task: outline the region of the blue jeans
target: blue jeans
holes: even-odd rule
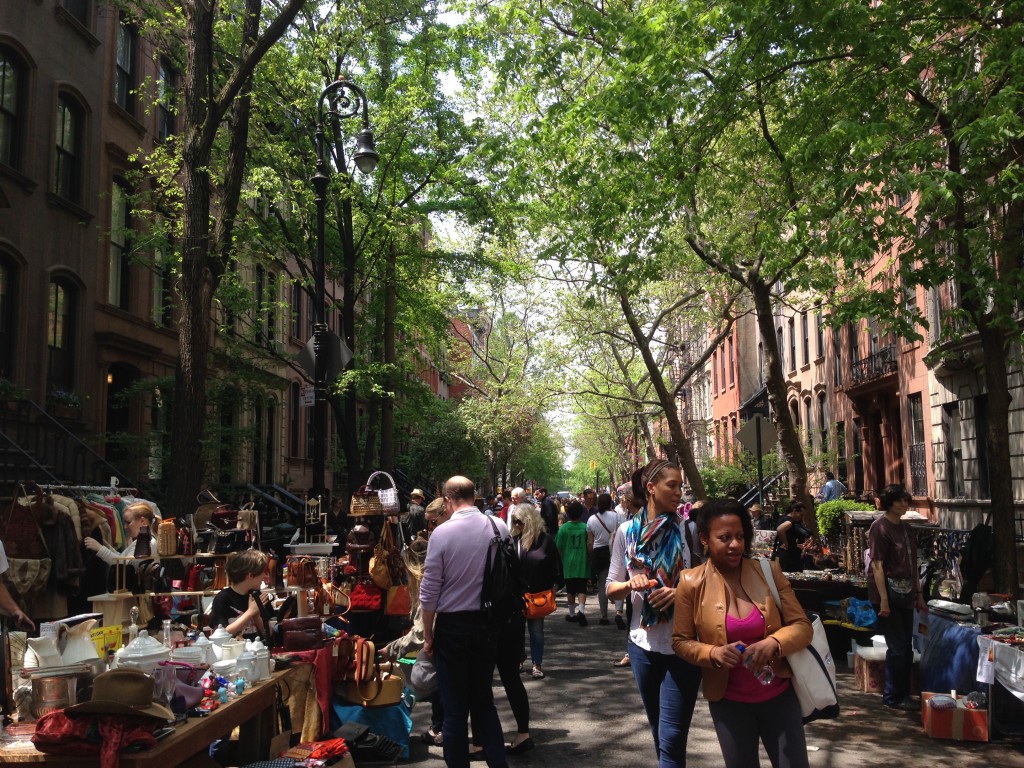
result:
[[[686,746],[690,724],[702,676],[700,669],[676,656],[646,651],[631,641],[626,645],[632,669],[653,736],[659,768],[684,768],[686,764]]]
[[[533,665],[538,667],[542,666],[544,647],[544,617],[536,619],[527,619],[527,625],[529,636],[531,658]]]
[[[887,644],[885,663],[885,682],[883,692],[883,703],[892,706],[899,704],[904,698],[910,695],[910,683],[913,660],[913,607],[904,608],[896,606],[890,601],[890,616],[878,618],[878,626],[881,630]]]
[[[474,738],[482,743],[488,768],[503,768],[507,766],[502,728],[496,711],[491,687],[495,664],[496,639],[480,611],[456,613],[437,613],[435,623],[434,660],[444,712],[443,737],[443,754],[447,768],[469,768],[469,743],[467,721],[473,712]]]

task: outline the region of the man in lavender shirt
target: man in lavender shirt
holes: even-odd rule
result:
[[[433,656],[444,710],[443,739],[444,760],[448,768],[468,768],[470,760],[467,721],[471,711],[474,716],[474,731],[482,740],[487,765],[491,768],[507,767],[502,729],[495,707],[491,688],[495,661],[496,634],[481,612],[481,591],[487,551],[494,536],[492,521],[503,538],[509,535],[505,522],[496,517],[485,517],[474,504],[476,494],[473,481],[461,476],[453,476],[444,485],[446,524],[438,526],[430,536],[420,589],[424,635],[424,651]]]

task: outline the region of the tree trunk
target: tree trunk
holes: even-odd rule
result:
[[[620,305],[632,334],[643,359],[664,414],[683,474],[695,498],[702,499],[706,497],[706,491],[683,427],[675,400],[666,386],[660,370],[647,343],[645,334],[636,318],[627,295],[623,290],[619,294]]]
[[[766,385],[781,448],[789,469],[790,489],[792,498],[803,501],[806,507],[805,517],[807,526],[813,531],[817,528],[813,502],[807,489],[807,471],[805,457],[799,434],[792,419],[787,403],[787,390],[780,351],[778,347],[771,296],[771,286],[765,284],[753,275],[746,284],[751,293],[764,353],[766,372]]]
[[[202,444],[207,405],[206,382],[208,371],[209,332],[214,283],[209,267],[210,241],[210,181],[208,169],[212,142],[207,140],[209,125],[207,77],[212,65],[213,18],[210,6],[205,3],[187,3],[186,12],[187,65],[184,71],[183,94],[184,129],[182,139],[183,226],[181,279],[177,287],[182,302],[178,326],[180,352],[175,373],[175,392],[170,443],[172,473],[169,478],[167,504],[169,514],[177,518],[195,510],[197,494],[203,483],[203,463],[195,448]]]

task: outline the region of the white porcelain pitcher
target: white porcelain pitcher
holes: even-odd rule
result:
[[[63,649],[61,655],[62,663],[66,665],[98,659],[99,657],[95,644],[91,638],[89,633],[98,623],[96,619],[88,619],[71,628],[61,623],[59,630],[59,644]]]
[[[63,662],[57,643],[57,636],[47,636],[27,639],[28,648],[26,650],[24,658],[24,669],[31,669],[62,666]]]

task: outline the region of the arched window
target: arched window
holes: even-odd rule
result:
[[[806,397],[804,400],[804,438],[807,446],[812,447],[812,431],[814,423],[812,413],[812,402],[810,397]]]
[[[23,160],[25,124],[26,118],[24,100],[27,87],[27,68],[21,58],[8,48],[0,47],[0,163],[16,169],[21,170]]]
[[[5,258],[0,253],[0,376],[11,378],[13,371],[15,355],[15,338],[17,310],[16,305],[17,301],[16,290],[18,279],[18,269],[11,261]]]
[[[47,383],[48,391],[60,390],[70,392],[75,388],[75,367],[74,363],[75,351],[77,291],[67,278],[57,277],[50,281],[49,290],[47,343],[48,347],[48,368]]]
[[[81,204],[82,195],[84,112],[79,104],[67,94],[62,94],[58,99],[56,119],[56,139],[53,190],[56,195],[76,204]]]

